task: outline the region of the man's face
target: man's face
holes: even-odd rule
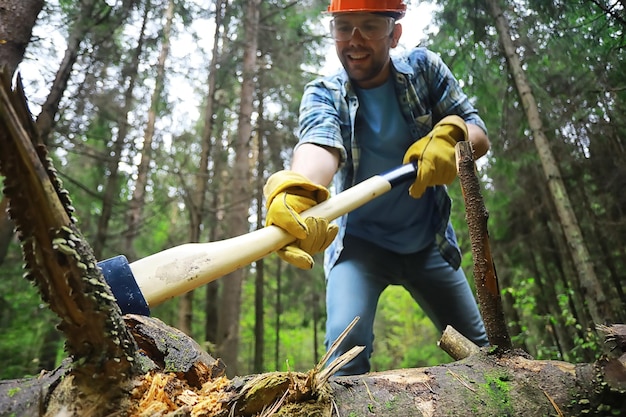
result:
[[[331,24],[331,34],[335,40],[338,57],[351,79],[361,88],[371,88],[384,84],[389,74],[390,49],[396,47],[401,34],[401,26],[395,22],[392,18],[369,13],[344,13],[335,15]]]

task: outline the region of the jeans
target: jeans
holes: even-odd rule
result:
[[[408,254],[399,254],[379,247],[361,239],[346,235],[344,248],[337,262],[330,271],[327,277],[326,298],[327,315],[325,344],[327,349],[356,316],[360,317],[359,321],[336,351],[329,359],[328,363],[355,346],[365,346],[364,350],[355,358],[338,371],[335,375],[355,375],[369,372],[374,339],[373,326],[378,300],[384,289],[390,285],[402,285],[432,321],[439,331],[443,331],[448,324],[479,346],[489,345],[483,322],[478,309],[476,301],[462,269],[455,270],[442,258],[435,244],[420,252]]]

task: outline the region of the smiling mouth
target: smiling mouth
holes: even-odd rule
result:
[[[351,60],[361,60],[366,59],[369,55],[370,54],[364,53],[350,53],[346,56]]]

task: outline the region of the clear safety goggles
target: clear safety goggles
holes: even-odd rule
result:
[[[355,24],[350,18],[342,16],[337,16],[330,21],[330,32],[333,38],[337,41],[347,41],[351,40],[356,29],[358,29],[362,37],[367,40],[379,40],[388,36],[392,33],[395,21],[392,17],[371,15]]]

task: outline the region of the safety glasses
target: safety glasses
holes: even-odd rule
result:
[[[391,17],[372,15],[367,15],[362,19],[356,20],[347,16],[337,16],[332,19],[330,23],[330,32],[333,38],[337,41],[347,41],[351,40],[356,29],[358,29],[362,37],[367,40],[379,40],[388,36],[392,33],[395,20]]]

